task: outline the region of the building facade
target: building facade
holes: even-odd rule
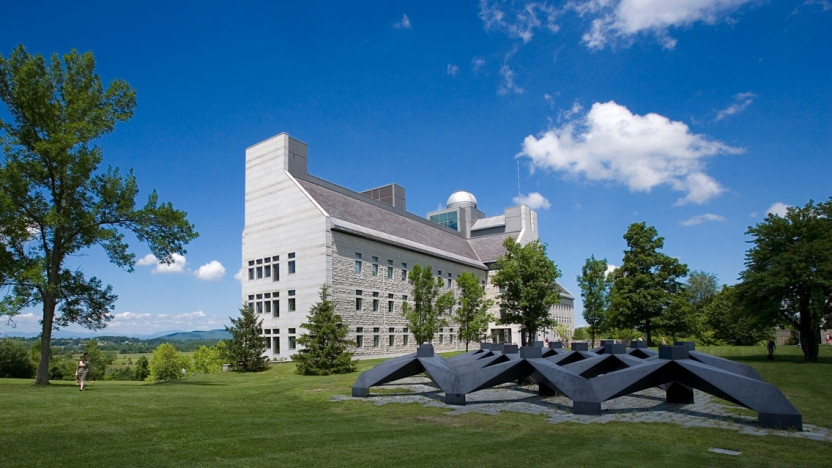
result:
[[[245,225],[242,237],[243,271],[242,292],[244,302],[254,309],[262,320],[263,335],[267,344],[266,356],[275,359],[287,359],[297,350],[296,340],[310,308],[318,301],[321,285],[328,285],[337,310],[349,329],[349,338],[357,342],[356,356],[391,355],[411,352],[417,347],[402,313],[402,304],[409,299],[410,287],[407,276],[413,265],[431,266],[434,273],[443,279],[445,290],[457,291],[457,277],[465,270],[479,276],[488,297],[499,303],[499,290],[489,282],[490,269],[503,252],[502,242],[510,236],[522,244],[537,239],[537,213],[524,205],[507,208],[501,216],[488,217],[476,208],[476,197],[467,192],[456,192],[449,199],[446,209],[430,213],[424,218],[406,212],[406,190],[395,183],[358,193],[310,175],[307,170],[307,145],[283,133],[246,149]],[[450,320],[449,325],[439,330],[433,343],[437,350],[465,349],[456,336],[458,329]],[[551,309],[558,322],[574,326],[573,297],[558,284],[561,289],[561,302]],[[520,339],[520,327],[492,324],[488,333],[494,341],[518,343]],[[495,305],[490,312],[495,319],[499,316],[499,307]],[[541,332],[540,338],[554,335],[550,330]]]

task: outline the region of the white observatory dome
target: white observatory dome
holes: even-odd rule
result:
[[[447,201],[447,208],[450,208],[460,206],[471,206],[476,208],[477,204],[476,197],[472,193],[465,191],[460,190],[455,192],[451,195]]]

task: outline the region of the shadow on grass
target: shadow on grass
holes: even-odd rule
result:
[[[153,385],[175,385],[198,386],[228,386],[228,383],[223,383],[202,381],[180,380],[174,380],[172,381],[158,382]]]

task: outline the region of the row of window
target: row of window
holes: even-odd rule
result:
[[[363,294],[363,290],[355,290],[356,297],[355,300],[356,311],[362,311],[364,302]],[[372,311],[378,312],[380,308],[380,292],[372,292]],[[394,294],[388,292],[387,297],[387,312],[394,313]],[[408,295],[402,295],[401,300],[405,303],[408,299]]]
[[[371,271],[373,277],[378,277],[380,273],[382,274],[386,274],[387,279],[393,279],[394,275],[394,264],[393,260],[388,259],[386,267],[379,267],[379,257],[375,256],[372,256]],[[363,253],[355,252],[355,259],[354,270],[356,274],[362,274],[364,265]],[[407,281],[407,263],[402,262],[401,265],[401,281]],[[448,272],[447,275],[447,287],[452,289],[452,273]],[[437,270],[437,276],[441,278],[443,277],[442,270]],[[482,284],[483,291],[485,291],[485,282],[483,279]]]
[[[266,349],[272,350],[272,354],[280,354],[280,336],[279,338],[280,330],[278,329],[261,329],[261,335],[264,340]],[[296,328],[288,328],[288,350],[296,350]]]
[[[364,348],[364,331],[363,327],[356,327],[355,335],[356,347],[359,348]],[[372,336],[373,342],[372,347],[376,348],[380,347],[381,340],[380,329],[379,327],[374,327],[372,331],[373,335]],[[396,331],[394,327],[388,327],[388,347],[395,347],[395,343]],[[407,347],[409,343],[409,336],[407,328],[402,328],[402,346]],[[448,344],[452,345],[454,341],[453,327],[449,329]],[[444,334],[440,333],[439,336],[439,345],[444,344]],[[442,332],[443,328],[440,328],[440,332]]]
[[[270,293],[254,294],[248,295],[248,301],[247,305],[258,314],[271,314],[276,318],[280,317],[280,304],[279,291]],[[287,309],[290,313],[296,311],[296,305],[295,290],[288,290]]]
[[[248,280],[258,280],[266,278],[270,278],[274,281],[279,281],[280,277],[279,256],[272,256],[248,261]],[[288,254],[287,273],[291,275],[296,273],[295,253],[293,252]]]

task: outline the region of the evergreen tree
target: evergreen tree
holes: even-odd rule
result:
[[[607,274],[608,265],[606,259],[596,260],[593,254],[582,268],[582,275],[577,277],[583,300],[583,316],[588,325],[587,331],[591,340],[591,347],[595,347],[596,337],[603,332],[606,326],[607,311],[609,304],[609,292],[612,281]]]
[[[492,299],[484,299],[484,291],[477,276],[473,273],[463,270],[458,279],[458,284],[461,292],[459,300],[460,306],[453,317],[459,326],[458,331],[459,339],[465,342],[467,352],[469,347],[469,342],[481,340],[485,336],[489,323],[488,309],[493,305]]]
[[[327,285],[322,285],[320,293],[320,301],[311,307],[308,318],[309,322],[300,326],[307,332],[300,336],[297,341],[302,347],[291,359],[296,363],[296,372],[303,375],[325,375],[347,373],[355,371],[356,367],[352,359],[353,354],[347,351],[348,347],[356,344],[346,339],[348,330],[342,321],[341,316],[335,313],[335,305],[329,298],[329,291]]]
[[[676,333],[678,332],[673,311],[682,309],[668,309],[684,286],[677,280],[687,275],[687,266],[676,259],[657,251],[663,247],[664,239],[658,236],[656,229],[643,223],[632,223],[624,236],[628,246],[621,267],[614,272],[614,282],[611,290],[609,317],[613,326],[630,329],[634,328],[646,334],[647,343],[650,343],[654,332],[664,323]],[[663,316],[667,311],[671,314]]]
[[[267,369],[267,359],[263,354],[265,350],[265,341],[260,335],[262,321],[257,318],[253,309],[245,305],[240,308],[240,317],[236,319],[231,318],[232,326],[224,328],[233,336],[230,340],[225,340],[226,346],[226,354],[234,370],[240,372],[258,372]]]
[[[520,324],[525,335],[523,340],[530,345],[539,329],[555,327],[556,323],[550,314],[550,308],[560,300],[559,289],[554,281],[560,276],[560,272],[554,262],[547,258],[545,244],[537,240],[522,246],[509,236],[504,243],[506,253],[497,262],[497,271],[491,282],[502,289],[500,307],[505,310],[498,322],[502,324]]]
[[[408,281],[412,287],[411,294],[413,301],[413,306],[408,302],[402,303],[402,312],[409,324],[412,333],[418,345],[431,342],[438,328],[447,324],[446,320],[439,317],[443,311],[451,308],[456,301],[451,290],[441,295],[439,293],[444,284],[442,278],[433,276],[431,266],[423,266],[415,264],[408,277]]]

